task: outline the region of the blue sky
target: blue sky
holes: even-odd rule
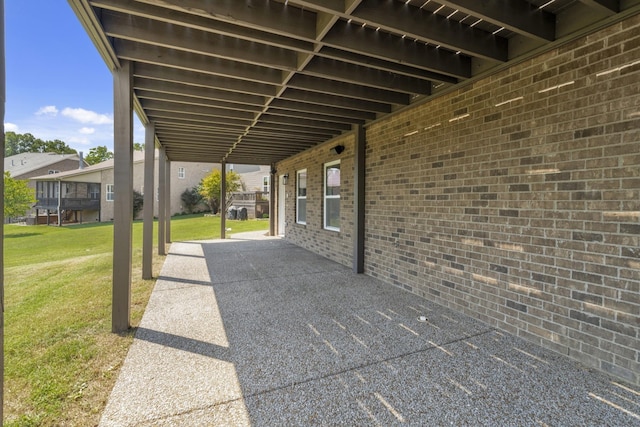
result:
[[[92,148],[103,144],[113,150],[113,80],[110,72],[66,0],[5,0],[6,88],[5,130],[24,134],[29,133],[44,140],[60,139],[76,150],[87,153]],[[144,143],[144,135],[137,118],[134,141]]]

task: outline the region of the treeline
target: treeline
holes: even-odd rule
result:
[[[19,134],[11,131],[5,132],[5,157],[7,157],[23,153],[47,153],[70,154],[77,154],[76,150],[70,147],[64,142],[60,140],[47,141],[34,137],[31,133]]]
[[[31,133],[19,134],[11,131],[5,132],[5,157],[23,153],[46,153],[69,154],[77,154],[77,150],[70,147],[63,141],[57,139],[52,141],[47,141],[34,137]],[[92,147],[85,156],[85,161],[90,165],[102,162],[113,158],[113,153],[105,146]],[[134,143],[133,146],[134,150],[140,151],[144,151],[144,144]]]

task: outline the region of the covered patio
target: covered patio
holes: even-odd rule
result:
[[[173,243],[142,321],[102,417],[100,426],[221,425],[540,425],[633,425],[640,422],[638,391],[603,374],[585,369],[578,363],[367,276],[354,274],[350,269],[277,238],[236,235],[227,240]]]
[[[222,402],[244,402],[250,420],[261,420],[256,398],[336,378],[387,361],[466,354],[468,366],[498,363],[538,382],[541,376],[515,360],[540,361],[521,352],[499,353],[518,345],[488,345],[513,334],[636,386],[640,383],[639,325],[640,243],[639,128],[640,0],[346,0],[201,1],[197,0],[68,0],[114,77],[114,125],[115,197],[112,328],[116,333],[130,328],[132,133],[134,111],[146,127],[145,150],[150,159],[155,147],[161,151],[157,184],[152,169],[146,169],[144,187],[158,189],[158,252],[164,255],[171,240],[167,204],[172,161],[195,161],[270,165],[270,235],[284,234],[286,241],[265,249],[263,264],[277,263],[303,286],[288,289],[289,279],[268,288],[244,288],[227,296],[224,283],[238,285],[263,271],[225,263],[225,252],[210,258],[205,251],[234,244],[176,244],[166,270],[177,258],[205,263],[208,269],[184,268],[191,276],[163,273],[158,288],[190,285],[217,298],[200,309],[217,310],[222,342],[211,342],[175,331],[142,326],[137,342],[173,340],[173,351],[204,345],[198,352],[218,354],[235,371],[237,386]],[[394,417],[413,417],[409,402],[420,400],[415,409],[429,407],[434,388],[422,393],[417,377],[434,369],[422,358],[421,368],[397,383],[406,385],[407,397],[394,403],[380,390],[371,395]],[[279,257],[294,250],[292,243],[338,263],[312,261],[329,270],[296,277],[308,264],[295,265]],[[496,376],[477,381],[513,400],[520,378],[501,378],[505,369],[489,370]],[[273,361],[259,358],[261,346],[242,333],[266,324],[273,328],[259,331],[274,345],[282,345],[282,363],[272,348]],[[151,278],[153,214],[145,209],[143,278]],[[269,382],[259,383],[256,369],[241,367],[252,359],[292,372],[293,380],[264,373]],[[262,320],[257,306],[273,298],[273,308],[286,301],[282,317]],[[482,395],[450,375],[430,384],[446,384],[467,395]],[[369,398],[349,401],[362,415],[374,410]],[[432,312],[429,323],[413,323],[422,309]],[[365,329],[361,344],[350,334],[355,324]],[[363,356],[354,350],[378,345],[381,352]],[[371,306],[373,318],[355,318],[358,309]],[[317,287],[314,277],[345,286]],[[549,365],[568,366],[565,360],[544,356]],[[327,400],[317,417],[330,416],[332,406]],[[155,204],[152,190],[145,193],[145,207]],[[340,306],[317,309],[335,297]],[[174,325],[190,320],[176,311]],[[305,358],[316,362],[297,373]],[[388,288],[365,285],[381,279]],[[459,334],[447,328],[464,323]],[[463,314],[483,322],[461,321]],[[310,332],[309,342],[294,337]],[[207,405],[184,408],[187,414]],[[378,300],[372,288],[388,296]],[[177,255],[191,247],[196,254]]]

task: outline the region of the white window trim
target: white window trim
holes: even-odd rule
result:
[[[263,176],[262,183],[262,187],[263,193],[269,193],[270,191],[270,177],[268,174],[267,176]]]
[[[185,179],[186,175],[186,171],[184,167],[179,167],[178,170],[178,179]]]
[[[305,202],[305,221],[299,221],[299,200],[306,200],[308,196],[299,196],[299,190],[300,176],[302,173],[307,174],[307,192],[308,190],[308,178],[307,169],[302,169],[297,171],[296,172],[296,189],[295,187],[296,195],[296,224],[306,225],[306,217],[308,209]]]
[[[106,184],[105,200],[110,202],[114,201],[114,184]]]
[[[327,199],[336,199],[340,200],[341,195],[327,195],[327,169],[335,165],[340,164],[340,160],[324,163],[323,172],[323,228],[327,230],[339,232],[341,227],[334,227],[327,225]]]

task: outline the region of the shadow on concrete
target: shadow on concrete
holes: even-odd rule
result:
[[[174,243],[100,425],[188,424],[281,425],[639,425],[640,391],[597,372],[592,372],[559,354],[553,353],[371,277],[353,274],[350,268],[329,261],[279,239],[252,241],[207,241],[196,247]],[[196,259],[178,256],[183,250],[203,257]]]

